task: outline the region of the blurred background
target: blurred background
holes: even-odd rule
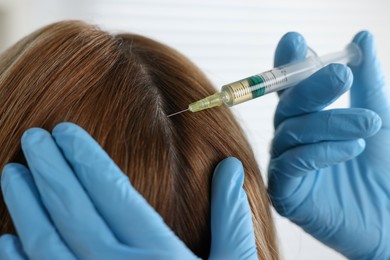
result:
[[[114,32],[131,32],[148,36],[176,48],[188,57],[204,71],[218,89],[224,84],[271,68],[273,64],[273,56],[276,45],[281,37],[288,31],[296,31],[302,33],[311,47],[320,55],[343,48],[359,30],[370,30],[376,39],[379,55],[386,77],[390,79],[390,15],[390,3],[386,0],[318,0],[314,1],[304,0],[293,1],[289,0],[163,0],[0,0],[0,50],[4,50],[25,35],[42,26],[52,22],[67,19],[80,19],[98,25],[102,28]],[[269,157],[268,152],[273,133],[272,117],[277,103],[277,96],[272,94],[234,108],[233,110],[251,142],[265,179]],[[323,246],[287,220],[273,213],[277,227],[283,259],[344,259],[341,255]],[[348,107],[348,95],[345,95],[331,107]]]

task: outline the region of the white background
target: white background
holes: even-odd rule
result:
[[[344,47],[359,30],[369,29],[376,38],[379,54],[386,76],[390,78],[390,2],[383,0],[337,0],[296,1],[214,0],[57,0],[0,0],[0,49],[3,49],[33,30],[54,21],[65,19],[82,19],[98,25],[107,30],[133,32],[148,36],[163,42],[179,50],[200,66],[218,88],[223,84],[272,68],[274,50],[280,37],[288,31],[298,31],[304,35],[309,45],[320,54],[338,50]],[[270,95],[245,104],[233,109],[252,144],[265,179],[267,166],[269,145],[273,134],[272,117],[277,101],[276,95]],[[274,216],[278,231],[281,251],[284,259],[344,259],[341,255],[323,246],[288,221],[280,217],[275,212]],[[345,96],[333,106],[347,106],[349,97]]]

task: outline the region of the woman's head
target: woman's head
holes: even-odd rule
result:
[[[28,36],[0,56],[0,131],[0,145],[3,151],[0,155],[0,168],[10,161],[23,161],[19,141],[24,131],[31,127],[42,127],[50,130],[61,121],[75,122],[91,134],[129,177],[132,184],[161,215],[174,232],[200,257],[207,257],[210,244],[210,184],[213,171],[218,162],[228,156],[235,156],[242,161],[245,171],[245,187],[252,210],[259,256],[263,258],[276,258],[275,236],[266,191],[252,152],[239,127],[229,110],[223,107],[197,113],[189,113],[167,118],[169,114],[186,108],[188,104],[211,94],[215,91],[204,75],[189,61],[171,48],[141,36],[128,34],[111,35],[85,23],[70,21],[50,25]],[[1,224],[0,233],[12,232],[13,228],[3,202],[0,204]]]

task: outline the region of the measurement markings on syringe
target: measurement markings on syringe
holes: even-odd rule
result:
[[[239,85],[241,85],[241,87],[237,89],[236,90],[234,93],[235,97],[238,98],[239,98],[248,94],[248,88],[241,82],[239,82]]]
[[[265,82],[263,77],[259,74],[248,78],[247,80],[249,84],[250,91],[251,91],[254,98],[257,97],[264,95],[265,91],[264,84]]]
[[[262,75],[265,79],[265,93],[268,93],[272,91],[281,84],[284,83],[286,83],[288,80],[286,76],[286,71],[277,69],[279,70],[273,69],[275,70],[271,70],[264,73],[262,73]]]

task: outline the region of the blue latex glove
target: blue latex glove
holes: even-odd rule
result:
[[[281,94],[275,117],[275,132],[269,169],[269,193],[276,210],[300,226],[314,237],[352,259],[390,259],[390,110],[389,99],[384,80],[375,52],[372,36],[367,32],[361,32],[352,40],[362,49],[363,61],[359,66],[349,68],[342,65],[332,64],[322,69],[295,87],[287,90]],[[307,47],[303,37],[296,33],[289,33],[283,37],[276,50],[275,65],[280,65],[295,60],[305,57]],[[345,109],[322,110],[351,87],[351,108]]]
[[[61,123],[54,128],[52,135],[43,129],[35,128],[26,131],[22,138],[22,148],[27,160],[29,169],[20,164],[12,163],[4,167],[1,182],[3,195],[19,237],[4,234],[0,239],[0,259],[164,259],[198,259],[169,228],[160,216],[131,185],[128,179],[95,141],[81,128],[71,123]],[[211,213],[212,241],[210,259],[257,259],[257,254],[250,208],[243,188],[244,174],[241,162],[234,158],[227,158],[216,167],[212,183]]]

